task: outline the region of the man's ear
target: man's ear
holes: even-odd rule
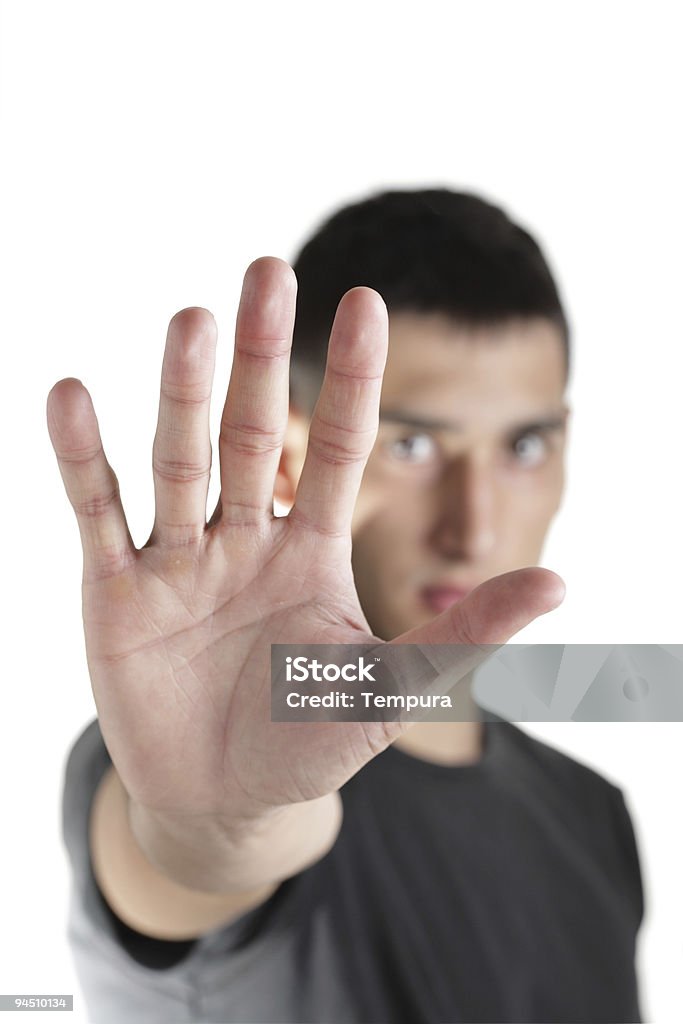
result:
[[[306,455],[310,422],[309,417],[293,406],[290,406],[289,415],[280,461],[276,477],[274,499],[288,511],[294,503],[296,491]]]

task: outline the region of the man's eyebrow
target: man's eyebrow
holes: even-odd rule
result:
[[[435,419],[418,415],[402,410],[382,409],[379,414],[380,421],[396,423],[407,426],[428,430],[445,430],[454,432],[463,431],[463,425],[456,421]],[[550,431],[563,428],[566,422],[566,414],[562,412],[527,420],[511,425],[507,432],[513,434],[536,431]]]

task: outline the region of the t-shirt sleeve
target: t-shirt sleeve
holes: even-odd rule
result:
[[[107,903],[98,886],[92,867],[88,831],[93,800],[99,783],[112,763],[96,719],[80,734],[69,751],[63,780],[62,801],[62,831],[71,870],[67,935],[79,981],[89,1008],[97,1021],[122,1020],[122,1010],[132,1002],[141,1015],[147,1011],[147,1020],[191,1021],[192,985],[180,968],[198,941],[167,942],[142,935],[121,921]]]
[[[615,797],[615,811],[620,849],[623,855],[630,884],[637,924],[639,926],[643,919],[645,910],[645,900],[643,879],[639,854],[633,824],[623,791],[617,787]]]

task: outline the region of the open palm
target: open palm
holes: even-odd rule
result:
[[[128,530],[115,475],[106,458],[90,396],[79,380],[67,378],[56,383],[48,398],[48,427],[68,496],[76,512],[83,548],[83,614],[88,663],[102,734],[125,787],[138,803],[157,811],[217,816],[313,799],[336,790],[407,727],[399,723],[283,723],[270,721],[270,645],[274,643],[382,643],[372,634],[358,601],[351,566],[351,519],[365,464],[375,441],[387,339],[387,312],[377,292],[355,287],[341,300],[330,337],[325,378],[311,424],[307,453],[293,508],[287,518],[273,516],[273,492],[289,407],[289,361],[297,284],[292,270],[281,260],[262,258],[246,272],[238,316],[233,366],[221,424],[219,444],[221,492],[218,506],[207,525],[206,506],[211,459],[209,415],[216,341],[214,318],[203,308],[184,309],[171,320],[163,363],[158,423],[153,450],[156,517],[148,543],[136,550]],[[529,567],[488,581],[458,605],[391,643],[501,643],[561,600],[563,587],[553,572]]]

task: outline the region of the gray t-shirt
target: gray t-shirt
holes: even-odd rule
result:
[[[88,824],[94,790],[111,762],[95,719],[71,748],[64,780],[63,829],[73,874],[68,935],[91,1021],[95,1024],[202,1022],[236,1024],[440,1024],[444,1022],[640,1022],[634,959],[637,934],[643,915],[643,891],[633,830],[621,791],[589,769],[505,722],[484,722],[484,753],[475,765],[448,766],[426,762],[390,746],[343,786],[344,822],[332,850],[314,866],[283,882],[265,903],[191,943],[168,943],[139,935],[116,918],[98,890],[89,857]]]

